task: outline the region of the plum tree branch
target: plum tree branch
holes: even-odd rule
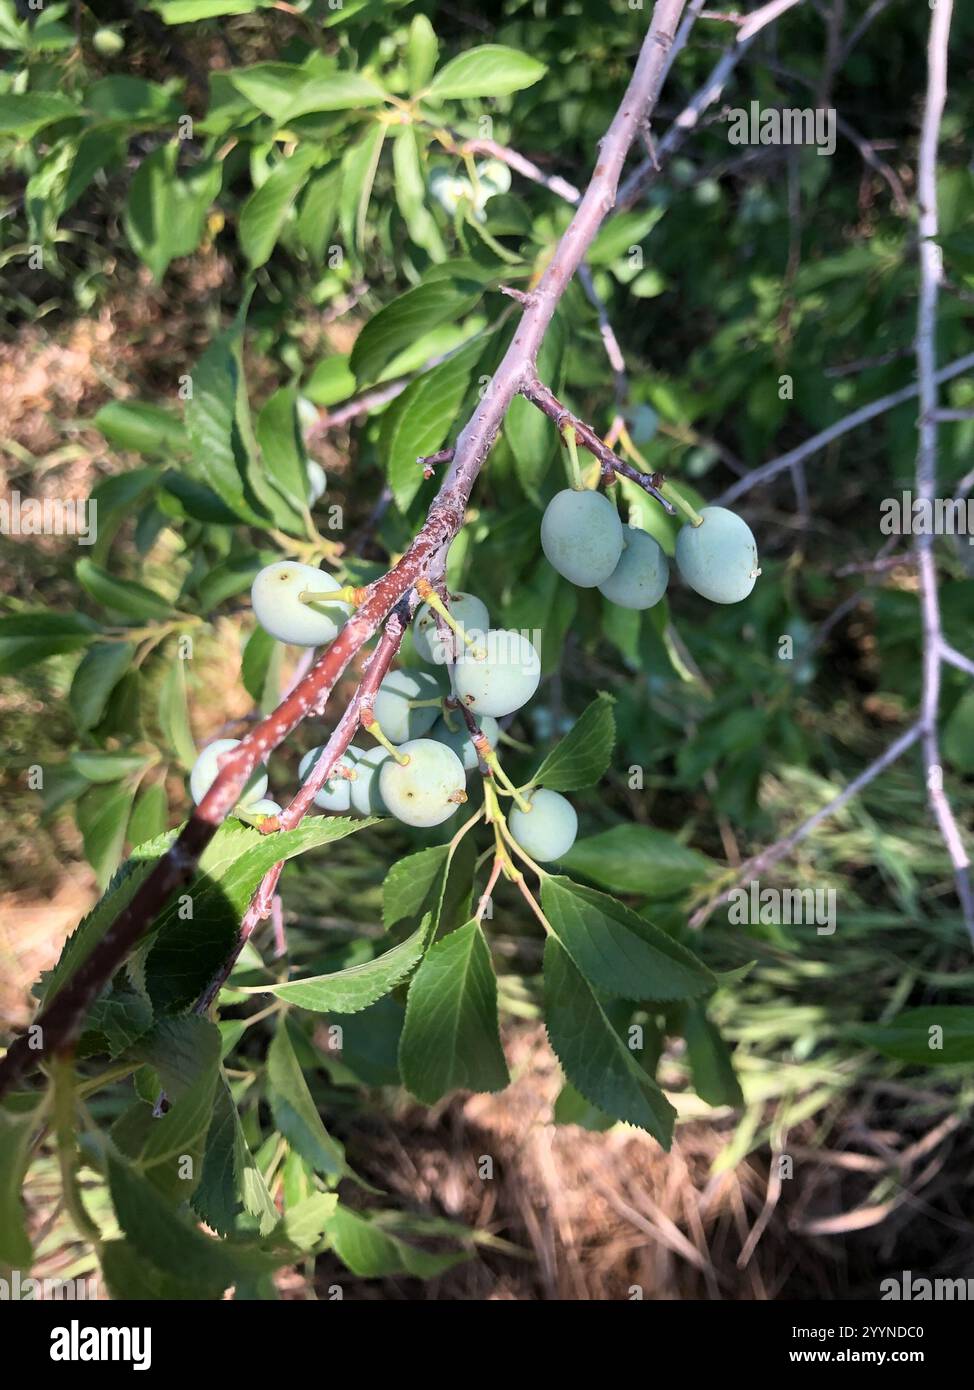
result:
[[[551,419],[561,431],[568,427],[574,430],[578,440],[601,464],[604,481],[611,482],[617,473],[631,480],[655,498],[669,514],[675,515],[675,508],[664,496],[660,490],[663,480],[661,475],[648,475],[617,456],[590,426],[576,416],[562,404],[550,389],[535,377],[521,384],[520,393]]]
[[[624,161],[640,127],[657,102],[666,62],[686,0],[656,0],[651,21],[623,99],[602,141],[591,181],[536,288],[490,385],[456,441],[454,457],[419,533],[393,569],[369,586],[364,601],[312,669],[269,717],[256,726],[227,758],[217,778],[167,853],[162,857],[93,950],[38,1017],[33,1035],[42,1045],[33,1049],[24,1035],[15,1040],[0,1063],[0,1096],[6,1093],[30,1067],[71,1049],[87,1010],[135,945],[141,941],[172,894],[192,880],[202,853],[235,804],[253,769],[310,714],[321,715],[337,682],[357,652],[373,636],[384,619],[422,576],[437,580],[443,572],[448,547],[462,526],[469,496],[512,400],[524,382],[534,377],[537,352],[557,306],[602,223],[615,202]]]
[[[939,0],[931,16],[928,46],[928,78],[919,149],[918,178],[920,290],[917,315],[916,354],[920,407],[916,472],[917,501],[933,505],[937,488],[938,441],[936,347],[937,310],[943,271],[942,251],[938,243],[937,157],[941,122],[947,94],[947,59],[953,0]],[[942,669],[945,653],[933,533],[922,529],[915,537],[923,636],[923,679],[920,717],[928,801],[953,866],[957,894],[969,934],[974,942],[974,896],[970,875],[970,859],[944,786],[938,727]]]

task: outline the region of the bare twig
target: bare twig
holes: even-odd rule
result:
[[[859,408],[795,448],[755,469],[733,484],[714,503],[727,506],[754,487],[769,481],[798,462],[818,452],[834,440],[883,413],[917,396],[920,388],[913,383]],[[974,353],[969,353],[935,372],[934,381],[938,385],[953,379],[974,367]]]
[[[604,478],[609,483],[616,474],[627,477],[655,498],[668,513],[675,514],[675,509],[659,491],[662,480],[658,475],[647,475],[619,457],[609,448],[593,429],[564,406],[545,384],[534,377],[523,382],[519,388],[522,395],[554,421],[559,430],[571,427],[574,431],[578,440],[601,464]]]
[[[701,906],[690,918],[690,925],[695,928],[701,926],[718,906],[728,901],[736,885],[751,880],[788,855],[821,823],[836,813],[866,786],[902,756],[922,736],[920,722],[913,725],[889,746],[882,754],[860,773],[838,794],[824,806],[803,822],[787,837],[765,849],[745,862],[734,876],[734,883],[726,887],[716,896]]]
[[[942,270],[942,253],[938,243],[937,161],[940,126],[947,93],[947,56],[953,0],[939,0],[931,16],[928,47],[928,78],[919,150],[918,173],[920,291],[917,318],[916,352],[920,405],[915,491],[919,502],[934,503],[937,484],[938,423],[937,419],[936,322]],[[974,897],[970,877],[970,860],[943,784],[938,722],[944,644],[932,531],[919,531],[914,540],[918,566],[923,636],[923,684],[920,716],[928,798],[954,869],[957,893],[969,933],[974,942]]]

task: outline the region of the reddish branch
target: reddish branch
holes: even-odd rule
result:
[[[600,145],[599,160],[591,181],[542,278],[485,395],[456,441],[454,458],[419,534],[394,568],[368,588],[367,597],[311,671],[268,718],[255,727],[227,759],[216,780],[167,854],[160,860],[98,944],[36,1020],[41,1047],[34,1051],[24,1036],[14,1041],[0,1065],[0,1096],[7,1092],[34,1063],[71,1049],[88,1008],[150,927],[173,894],[192,880],[201,855],[222,822],[232,810],[254,767],[274,750],[306,716],[322,714],[335,685],[353,658],[421,576],[436,582],[443,577],[448,547],[461,528],[469,496],[514,395],[535,376],[536,355],[559,301],[606,215],[614,205],[624,161],[642,123],[656,103],[673,39],[686,0],[657,0],[649,29],[623,100]]]
[[[619,457],[611,450],[591,427],[582,421],[563,405],[548,387],[535,377],[521,384],[520,393],[556,423],[560,431],[569,427],[574,430],[578,441],[600,461],[604,480],[611,483],[616,475],[622,475],[634,482],[657,500],[669,514],[675,514],[675,509],[658,490],[664,480],[660,474],[647,475]]]

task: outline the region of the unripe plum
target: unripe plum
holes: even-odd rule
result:
[[[556,571],[579,587],[595,587],[610,577],[618,562],[623,550],[623,527],[615,507],[603,494],[594,491],[565,489],[555,495],[546,509],[541,523],[541,542],[545,555]]]
[[[454,640],[441,636],[437,623],[437,614],[424,602],[417,611],[413,623],[413,635],[415,650],[422,660],[438,665],[452,662],[455,648]],[[450,597],[449,608],[451,615],[469,635],[478,639],[489,629],[489,616],[487,608],[479,598],[468,593],[460,592]]]
[[[118,31],[107,26],[97,28],[92,37],[92,43],[95,50],[102,57],[114,57],[121,53],[125,46],[125,39]]]
[[[422,737],[432,727],[440,711],[440,704],[412,707],[411,701],[441,700],[442,692],[433,674],[419,670],[395,670],[386,675],[380,685],[373,704],[374,716],[386,737],[395,744]]]
[[[383,765],[391,756],[386,748],[378,746],[363,753],[355,765],[356,779],[350,783],[352,809],[362,815],[388,815],[389,811],[382,797],[379,782],[379,773]]]
[[[690,587],[713,602],[731,604],[746,598],[751,592],[760,572],[755,539],[748,525],[736,514],[722,507],[708,506],[701,509],[702,525],[696,526],[689,523],[683,526],[676,539],[675,557],[682,576]]]
[[[456,754],[444,744],[428,739],[414,739],[403,744],[399,751],[408,760],[401,764],[391,757],[382,764],[379,774],[379,788],[383,799],[391,814],[404,823],[419,827],[430,827],[438,825],[450,818],[465,798],[465,774],[463,766]]]
[[[262,627],[277,640],[303,646],[317,646],[332,642],[353,610],[351,605],[342,601],[327,602],[328,593],[341,587],[329,573],[312,566],[292,561],[282,561],[270,565],[261,570],[253,582],[251,598],[255,616]],[[300,601],[300,594],[306,591],[321,592],[323,603],[312,605]]]
[[[541,666],[537,651],[527,637],[513,630],[489,629],[480,652],[464,649],[455,667],[455,692],[462,703],[479,716],[490,715],[496,718],[512,713],[532,698],[540,682]]]
[[[327,475],[321,464],[314,460],[308,460],[307,466],[308,486],[308,505],[313,506],[327,490]]]
[[[352,745],[344,753],[331,777],[324,782],[314,798],[314,804],[323,810],[340,813],[347,812],[350,808],[352,783],[348,777],[342,775],[341,770],[346,772],[355,771],[357,777],[357,763],[362,754],[362,750]],[[324,749],[323,745],[306,752],[299,765],[299,779],[305,781]]]
[[[190,794],[195,804],[199,805],[215,781],[220,770],[218,763],[221,757],[240,745],[241,739],[218,739],[208,745],[199,755],[190,773]],[[268,777],[262,767],[258,766],[251,775],[245,788],[238,799],[238,804],[245,807],[262,798],[268,786]]]
[[[515,806],[508,816],[508,825],[514,839],[531,858],[542,863],[562,858],[571,848],[577,836],[577,815],[571,803],[559,793],[545,789],[535,789],[528,799],[531,810],[525,812]]]
[[[669,575],[667,559],[660,545],[652,536],[638,528],[626,528],[623,552],[615,569],[608,579],[599,585],[600,592],[615,605],[630,609],[647,609],[655,605],[665,593]]]
[[[279,803],[269,798],[264,798],[246,805],[246,810],[249,815],[263,815],[268,816],[272,815],[277,816],[281,814],[282,808]]]
[[[454,712],[451,716],[457,726],[454,730],[450,728],[443,717],[437,720],[430,733],[430,738],[442,743],[451,748],[462,762],[465,771],[471,771],[479,766],[479,757],[471,735],[462,714]],[[478,722],[492,749],[496,745],[500,730],[497,720],[491,716],[485,714]]]

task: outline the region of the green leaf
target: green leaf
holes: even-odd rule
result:
[[[31,1156],[33,1137],[41,1116],[40,1104],[28,1110],[15,1110],[12,1106],[4,1105],[0,1107],[0,1266],[28,1270],[32,1263],[32,1246],[27,1231],[21,1191]]]
[[[257,508],[259,504],[250,486],[247,471],[251,461],[248,456],[248,423],[245,409],[246,397],[240,353],[243,307],[235,325],[215,339],[195,367],[193,374],[193,395],[186,405],[186,424],[191,443],[194,468],[199,478],[244,522],[265,529],[268,520]]]
[[[305,1252],[311,1252],[320,1244],[325,1231],[338,1206],[338,1195],[333,1193],[314,1193],[286,1209],[283,1222],[283,1232],[291,1242]]]
[[[243,654],[241,674],[245,688],[263,712],[270,712],[280,701],[281,645],[262,628],[257,625],[247,641]]]
[[[66,941],[53,970],[45,980],[44,1003],[48,1003],[95,947],[121,911],[128,905],[138,888],[173,841],[176,832],[170,832],[158,839],[138,846],[117,874],[100,900]]]
[[[291,981],[276,986],[244,987],[243,993],[271,993],[291,1004],[314,1012],[355,1013],[368,1007],[387,994],[410,973],[421,958],[431,918],[427,915],[418,929],[405,940],[374,959],[333,973]]]
[[[222,16],[248,14],[257,9],[271,7],[274,0],[157,0],[147,8],[155,10],[167,25],[175,25],[194,22]]]
[[[647,921],[607,895],[577,885],[562,877],[547,877],[542,884],[542,906],[558,938],[588,982],[601,991],[624,999],[665,1001],[692,998],[713,990],[717,983],[709,970],[688,950]]]
[[[0,134],[13,135],[25,140],[30,138],[46,126],[70,116],[81,116],[81,111],[69,98],[53,92],[34,92],[18,94],[7,92],[0,95]]]
[[[93,423],[109,442],[120,448],[155,457],[169,457],[174,453],[184,452],[187,447],[187,439],[182,421],[170,412],[149,403],[133,401],[113,401],[100,408],[94,417]]]
[[[222,1281],[199,1284],[193,1283],[186,1273],[165,1272],[146,1259],[130,1241],[125,1239],[115,1239],[104,1243],[101,1253],[101,1269],[113,1300],[128,1301],[216,1301],[222,1297],[223,1290]]]
[[[566,867],[615,892],[639,894],[654,897],[673,897],[706,880],[716,871],[713,861],[664,832],[639,824],[624,824],[578,841],[563,861]]]
[[[175,754],[183,768],[189,771],[197,760],[198,754],[190,725],[185,680],[185,662],[176,652],[170,651],[168,669],[160,685],[158,699],[158,713],[160,729],[169,747]]]
[[[85,855],[95,871],[99,887],[103,889],[115,872],[121,860],[129,817],[134,798],[134,788],[125,782],[94,786],[79,799],[76,813],[78,825],[83,837]]]
[[[404,919],[417,917],[423,912],[432,912],[442,887],[441,880],[449,859],[449,846],[443,845],[419,851],[395,862],[390,868],[383,881],[383,924],[387,930]]]
[[[327,1132],[322,1122],[295,1054],[286,1023],[286,1016],[282,1015],[269,1050],[267,1060],[267,1077],[270,1104],[275,1124],[291,1146],[319,1173],[327,1178],[337,1179],[346,1171],[343,1149]]]
[[[596,784],[608,768],[615,741],[614,698],[601,691],[596,699],[586,708],[569,733],[545,758],[535,774],[530,778],[531,783],[563,792],[585,788]]]
[[[586,260],[592,265],[607,265],[628,253],[631,247],[639,245],[665,213],[662,208],[652,208],[645,211],[620,213],[607,220],[595,238],[586,255]]]
[[[358,142],[349,146],[342,160],[342,177],[338,205],[340,226],[346,245],[362,249],[365,236],[365,221],[383,144],[389,129],[387,125],[378,123],[370,126]]]
[[[544,952],[544,983],[545,1021],[549,1039],[569,1081],[583,1097],[605,1114],[645,1129],[667,1150],[670,1144],[676,1113],[654,1081],[641,1068],[610,1023],[602,1004],[557,940],[549,936]]]
[[[730,1053],[717,1027],[707,1017],[702,1006],[690,1003],[686,1011],[684,1032],[694,1088],[699,1097],[711,1106],[741,1106],[745,1100],[733,1066]]]
[[[342,172],[340,166],[333,166],[322,172],[314,172],[306,183],[294,229],[296,240],[306,252],[316,266],[323,265],[331,243],[331,239],[338,217],[338,205]]]
[[[134,581],[115,578],[85,556],[77,561],[75,568],[76,577],[83,588],[99,603],[108,609],[142,621],[165,620],[172,618],[173,604],[147,587]]]
[[[133,1166],[171,1201],[190,1200],[202,1176],[205,1144],[213,1115],[214,1096],[219,1076],[218,1054],[192,1085],[176,1099],[172,1099],[167,1113],[153,1122],[144,1145]]]
[[[565,1082],[556,1099],[553,1111],[554,1123],[562,1125],[574,1124],[593,1132],[603,1132],[612,1127],[615,1122],[583,1097],[570,1082]]]
[[[364,327],[355,342],[350,359],[350,366],[359,384],[367,384],[377,379],[386,365],[401,351],[432,328],[448,320],[456,321],[470,310],[481,298],[481,289],[467,281],[436,280],[410,290],[380,310]]]
[[[449,436],[455,417],[466,394],[472,372],[483,351],[483,342],[476,340],[415,380],[385,414],[380,439],[380,450],[385,458],[387,475],[398,507],[403,511],[407,510],[423,483],[423,471],[416,458],[438,451]]]
[[[504,423],[504,437],[514,455],[518,480],[528,497],[540,504],[540,487],[548,471],[552,457],[559,444],[558,430],[552,421],[518,393],[511,402]],[[555,313],[538,353],[538,376],[556,392],[560,389],[565,341],[564,321],[560,313]]]
[[[159,781],[149,785],[139,794],[130,817],[127,833],[130,844],[136,846],[156,838],[166,832],[168,819],[168,800],[164,781]]]
[[[100,630],[93,621],[81,614],[63,614],[41,611],[37,612],[23,612],[10,616],[0,617],[0,675],[10,675],[51,656],[70,652],[88,645]]]
[[[415,94],[429,82],[436,67],[439,44],[430,20],[424,14],[417,14],[411,21],[407,39],[406,58],[407,73],[410,93]]]
[[[263,464],[269,477],[290,505],[299,513],[307,512],[308,484],[307,457],[297,410],[297,393],[294,387],[282,387],[269,398],[259,415],[256,430]]]
[[[440,262],[446,259],[446,250],[436,222],[427,205],[427,189],[421,161],[419,133],[415,126],[409,125],[396,132],[393,147],[393,162],[397,203],[413,241],[426,250],[434,261]]]
[[[347,355],[337,355],[326,358],[317,364],[303,389],[303,395],[318,407],[328,407],[347,399],[355,393],[356,385],[355,377],[349,369],[349,359]]]
[[[310,171],[322,156],[315,147],[302,145],[290,156],[275,166],[263,184],[253,192],[244,203],[239,216],[238,231],[241,247],[252,269],[256,269],[268,260],[276,244],[291,209]]]
[[[193,1209],[214,1230],[225,1236],[234,1228],[240,1207],[256,1219],[260,1235],[266,1235],[278,1225],[280,1218],[263,1176],[250,1151],[234,1101],[225,1078],[221,1076],[215,1095],[212,1121],[208,1132],[200,1182],[192,1198]]]
[[[885,1024],[858,1027],[853,1030],[854,1036],[888,1057],[927,1067],[934,1065],[967,1064],[974,1062],[974,1008],[961,1005],[930,1005],[904,1011]]]
[[[500,45],[489,44],[474,48],[453,59],[438,71],[424,94],[431,101],[478,97],[496,97],[525,89],[540,80],[547,70],[544,64],[521,51]]]
[[[80,732],[84,733],[96,726],[104,714],[109,697],[118,682],[128,669],[136,650],[135,643],[112,642],[94,644],[86,651],[74,674],[69,694],[69,704]]]
[[[248,1243],[216,1240],[206,1236],[131,1166],[110,1155],[107,1162],[109,1186],[119,1225],[132,1247],[151,1267],[215,1295],[249,1274],[268,1272],[288,1258],[262,1251]]]
[[[177,169],[180,145],[177,141],[160,147],[143,159],[130,183],[124,219],[126,234],[137,255],[144,261],[157,281],[161,280],[172,260],[189,255],[197,249],[202,237],[208,211],[220,190],[222,179],[222,164],[218,161],[196,165],[181,176]]]
[[[146,766],[148,759],[146,755],[121,752],[97,752],[76,751],[69,756],[72,767],[89,782],[100,783],[115,782],[125,777],[138,773]]]
[[[385,93],[376,81],[358,73],[333,70],[323,72],[281,63],[263,63],[232,71],[227,75],[234,87],[282,128],[304,114],[374,106],[385,100]]]
[[[478,922],[472,921],[433,944],[411,983],[398,1059],[404,1084],[421,1102],[431,1105],[452,1090],[495,1091],[503,1089],[510,1080],[499,1037],[496,981],[487,943]]]
[[[405,1273],[423,1279],[436,1277],[469,1257],[465,1252],[428,1253],[384,1231],[366,1217],[340,1205],[327,1225],[327,1233],[336,1255],[355,1275],[366,1278],[376,1278]]]
[[[974,773],[974,691],[967,691],[958,702],[944,726],[942,742],[944,757],[958,771],[966,775]]]
[[[146,988],[158,1013],[174,1012],[190,1004],[226,958],[237,937],[240,921],[259,882],[271,866],[375,824],[375,820],[317,816],[307,818],[297,829],[268,836],[236,824],[223,825],[203,854],[198,873],[187,893],[165,908],[157,920],[157,929],[145,963]]]

